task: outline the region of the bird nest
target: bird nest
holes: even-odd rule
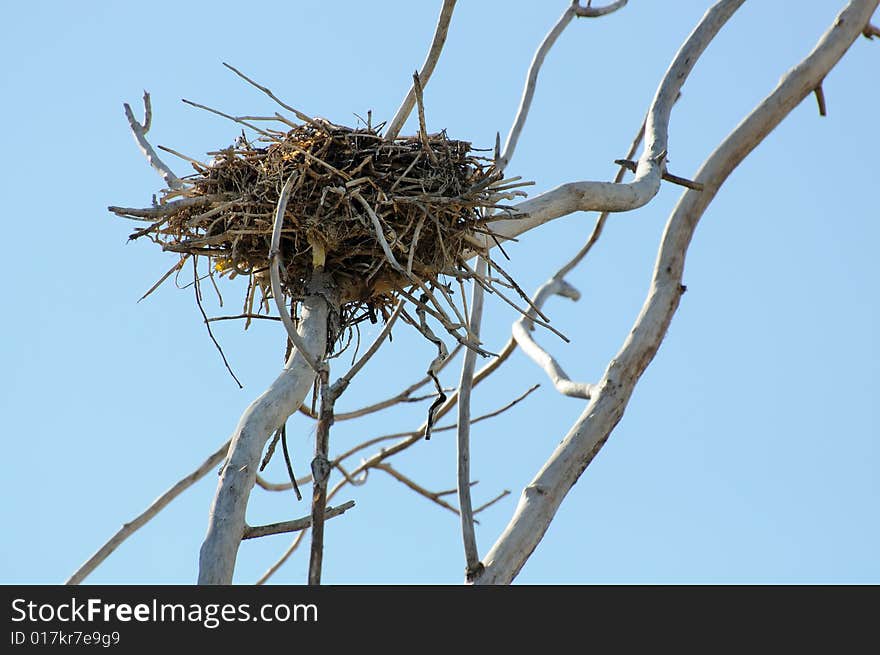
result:
[[[208,165],[189,158],[196,172],[183,179],[179,188],[165,190],[153,207],[142,209],[109,207],[117,215],[150,223],[132,234],[131,239],[147,238],[183,257],[166,278],[190,258],[206,257],[210,262],[209,275],[249,277],[244,317],[253,318],[256,290],[263,294],[258,306],[269,312],[271,258],[277,256],[281,264],[281,288],[294,306],[305,297],[312,274],[320,270],[333,277],[341,297],[340,328],[349,328],[367,318],[375,322],[378,313],[387,318],[390,306],[403,297],[425,312],[429,313],[463,344],[475,346],[469,335],[463,298],[455,303],[453,281],[475,280],[476,273],[467,261],[496,244],[487,219],[489,215],[505,208],[501,203],[521,194],[519,178],[504,179],[493,158],[481,155],[469,142],[449,139],[444,132],[385,140],[374,127],[348,128],[318,118],[297,125],[286,121],[290,131],[262,130],[259,138],[251,143],[242,135],[233,146],[211,153],[213,160]],[[280,218],[280,241],[273,251],[273,230]],[[505,286],[518,288],[505,273]],[[491,281],[481,277],[478,282],[491,287]]]

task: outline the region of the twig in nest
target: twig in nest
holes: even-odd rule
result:
[[[417,104],[417,110],[419,125],[419,135],[424,149],[434,165],[438,165],[439,163],[437,158],[430,146],[428,140],[423,100],[422,86],[417,71],[413,73],[413,88],[416,96]]]

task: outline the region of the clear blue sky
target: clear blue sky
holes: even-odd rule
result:
[[[169,2],[5,3],[0,77],[4,248],[0,397],[6,462],[0,484],[0,517],[7,530],[0,549],[0,583],[60,583],[110,535],[226,439],[246,406],[280,370],[283,334],[279,325],[219,325],[216,333],[245,389],[233,384],[208,337],[190,293],[167,285],[141,304],[135,301],[175,260],[147,242],[125,243],[133,226],[107,213],[106,205],[146,206],[162,184],[133,144],[122,110],[124,100],[138,107],[143,88],[154,96],[153,141],[195,156],[233,142],[237,126],[179,103],[185,97],[238,115],[274,112],[272,103],[221,66],[227,60],[306,112],[353,125],[355,113],[390,119],[425,54],[440,2]],[[880,493],[878,305],[880,43],[860,39],[824,84],[830,115],[821,119],[810,97],[736,171],[704,217],[690,249],[685,275],[688,291],[665,340],[610,440],[566,500],[548,533],[517,579],[522,583],[880,583]],[[572,23],[547,61],[527,128],[509,171],[535,181],[537,192],[574,179],[607,179],[625,150],[671,57],[710,2],[682,0],[673,4],[635,1],[610,18]],[[688,177],[721,139],[815,43],[843,2],[747,2],[699,62],[673,115],[669,151],[671,171]],[[511,125],[531,53],[567,3],[460,1],[444,55],[425,93],[428,126],[487,147]],[[340,494],[358,507],[328,524],[325,581],[332,583],[458,583],[464,568],[457,519],[376,470],[366,485]],[[596,380],[621,344],[644,299],[660,233],[681,190],[668,186],[643,210],[612,217],[600,246],[568,280],[584,293],[579,303],[555,299],[546,308],[572,344],[539,334],[575,379]],[[509,488],[514,493],[479,517],[478,544],[484,554],[507,522],[519,493],[582,410],[582,402],[557,396],[535,366],[517,352],[500,375],[475,391],[474,413],[492,410],[539,381],[542,388],[509,413],[474,427],[475,504]],[[192,583],[216,477],[211,474],[122,546],[87,581],[97,583]],[[595,217],[580,213],[558,221],[510,248],[510,271],[532,292],[585,240]],[[339,405],[349,409],[384,397],[421,376],[432,356],[430,344],[397,329],[394,345],[368,367]],[[453,487],[455,465],[452,433],[443,433],[400,456],[395,466],[431,489]],[[417,427],[426,409],[423,405],[336,426],[331,442],[340,450],[371,436]],[[287,535],[243,544],[235,581],[252,583],[290,543]],[[291,495],[255,491],[248,513],[252,524],[292,519],[309,511]],[[490,350],[505,342],[514,314],[490,298],[485,333]],[[294,462],[306,471],[312,446],[310,423],[298,416],[289,423]],[[305,548],[273,580],[304,583]],[[226,284],[227,309],[240,304],[241,287]],[[267,477],[285,480],[283,462],[276,458]]]

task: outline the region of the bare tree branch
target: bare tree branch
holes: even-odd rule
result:
[[[651,200],[660,188],[668,146],[668,127],[672,108],[684,83],[706,47],[744,0],[729,0],[717,4],[710,10],[681,48],[661,81],[647,114],[645,131],[646,141],[643,153],[639,160],[634,180],[629,183],[616,183],[588,181],[568,183],[516,205],[511,210],[512,217],[499,219],[491,224],[497,239],[516,237],[553,219],[579,211],[605,211],[616,212],[629,211],[642,206]],[[490,239],[485,238],[487,249],[493,245]]]
[[[478,572],[480,565],[474,526],[473,511],[470,490],[470,454],[469,445],[471,420],[470,411],[470,400],[476,360],[476,352],[468,348],[464,355],[459,385],[459,394],[457,432],[457,483],[462,536],[466,565],[466,576],[469,580]],[[471,311],[469,320],[470,330],[478,340],[479,337],[484,303],[484,291],[482,286],[475,281],[472,290]],[[481,257],[477,261],[477,276],[485,276],[487,271],[487,260]]]
[[[134,138],[152,168],[157,171],[167,185],[169,189],[178,190],[185,188],[184,184],[159,157],[147,140],[146,135],[151,126],[152,112],[150,96],[145,90],[143,98],[145,116],[143,125],[135,119],[132,109],[128,103],[124,103],[124,111]]]
[[[525,315],[514,323],[512,329],[513,337],[525,354],[541,367],[545,371],[557,390],[564,395],[571,397],[589,400],[594,388],[592,384],[572,381],[557,362],[555,358],[539,346],[531,336],[531,332],[534,328],[533,313],[531,309],[529,314]],[[553,278],[539,288],[535,296],[535,303],[538,307],[542,307],[547,298],[554,294],[569,298],[576,301],[580,298],[580,293],[563,279],[559,278]]]
[[[626,5],[627,0],[619,0],[610,5],[600,8],[581,8],[576,0],[563,13],[539,46],[530,65],[519,107],[513,124],[508,134],[503,152],[496,158],[498,170],[504,170],[512,158],[513,154],[526,121],[536,88],[538,75],[546,57],[558,38],[575,16],[583,16],[596,17],[615,11]]]
[[[312,526],[312,516],[307,516],[295,520],[253,527],[247,525],[242,539],[249,539],[304,530]],[[340,515],[355,506],[355,502],[351,500],[335,507],[327,507],[324,515],[324,519],[330,519]]]
[[[431,46],[421,69],[418,73],[418,79],[422,86],[427,85],[442,51],[447,35],[456,0],[444,0]],[[404,124],[412,111],[416,101],[416,89],[414,83],[395,115],[389,123],[384,135],[386,139],[391,140],[397,138]]]
[[[130,536],[153,518],[172,501],[211,471],[222,461],[229,447],[231,441],[227,441],[216,451],[205,460],[199,467],[176,483],[153,502],[139,515],[125,524],[93,555],[78,569],[70,577],[64,584],[71,585],[78,585]]]
[[[725,180],[736,167],[816,86],[839,60],[863,30],[880,0],[852,0],[810,54],[783,77],[774,91],[756,107],[706,160],[694,178],[705,187],[702,192],[688,191],[684,193],[669,219],[661,244],[648,297],[631,331],[618,354],[611,360],[590,403],[534,479],[524,490],[512,519],[484,559],[485,569],[476,584],[505,584],[512,581],[542,538],[564,497],[601,448],[620,419],[638,380],[656,353],[678,306],[682,291],[681,281],[687,247],[700,218]],[[712,21],[712,14],[729,3],[722,2],[711,8],[701,24]]]
[[[269,257],[270,264],[269,268],[272,293],[277,309],[292,344],[301,354],[304,360],[316,374],[320,369],[319,358],[311,355],[300,337],[288,311],[280,280],[281,261],[280,242],[283,220],[291,190],[299,176],[296,172],[288,178],[283,187],[277,203],[273,226]]]
[[[330,309],[327,299],[332,293],[326,288],[327,280],[321,275],[316,275],[312,288],[314,292],[303,300],[299,333],[303,341],[304,351],[294,348],[281,373],[265,392],[245,410],[233,435],[229,453],[210,512],[208,531],[200,553],[199,584],[231,584],[238,547],[244,531],[246,510],[249,494],[254,485],[262,451],[268,438],[303,402],[315,379],[314,369],[305,359],[303,352],[308,352],[314,360],[323,356],[327,341],[327,325]]]

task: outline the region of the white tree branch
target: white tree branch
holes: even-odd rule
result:
[[[512,207],[512,217],[501,218],[491,224],[497,238],[514,238],[553,219],[579,211],[599,211],[620,212],[633,210],[648,203],[658,191],[665,168],[665,161],[668,145],[668,127],[672,108],[687,78],[704,50],[730,17],[745,0],[724,0],[710,9],[676,55],[659,86],[647,114],[645,136],[645,145],[632,183],[617,183],[590,181],[567,183]],[[490,238],[485,238],[487,248],[494,244]]]
[[[513,337],[524,353],[544,370],[558,391],[564,395],[571,397],[589,400],[594,388],[592,384],[572,381],[553,357],[536,343],[530,334],[534,328],[534,310],[531,310],[513,324],[512,331]],[[540,287],[534,298],[533,304],[540,309],[550,296],[555,294],[577,301],[580,297],[580,293],[563,279],[555,277]]]
[[[287,308],[280,280],[281,262],[280,242],[283,219],[291,190],[293,185],[299,177],[299,173],[294,173],[288,178],[283,187],[276,206],[269,256],[270,266],[269,265],[272,295],[281,319],[291,342],[314,372],[318,371],[320,366],[319,359],[323,354],[313,357],[300,338]]]
[[[232,441],[211,509],[207,534],[200,551],[199,584],[231,584],[237,551],[245,530],[245,516],[248,499],[254,485],[262,451],[269,436],[285,422],[290,415],[298,409],[314,383],[316,373],[299,349],[294,349],[281,373],[265,392],[245,410],[232,437]],[[312,293],[303,300],[299,330],[303,345],[313,360],[318,360],[324,356],[327,345],[327,325],[330,308],[323,289],[314,288]]]
[[[507,136],[504,149],[497,161],[496,165],[499,170],[504,170],[511,159],[526,121],[536,88],[538,75],[546,57],[558,38],[575,16],[597,17],[608,14],[621,8],[627,4],[627,0],[618,0],[605,7],[597,8],[584,8],[579,6],[577,0],[575,0],[563,13],[545,37],[536,52],[530,65],[519,107],[513,124]],[[587,11],[591,13],[578,13]]]
[[[512,581],[542,538],[564,497],[601,448],[620,419],[638,380],[656,353],[678,306],[683,289],[681,285],[686,251],[698,221],[724,181],[742,160],[806,97],[837,63],[868,23],[880,0],[852,0],[806,58],[783,77],[776,89],[754,109],[708,158],[694,179],[703,185],[704,191],[686,191],[670,216],[661,244],[648,296],[631,332],[617,355],[609,364],[588,406],[530,484],[524,490],[511,520],[483,561],[486,568],[476,582],[480,584],[506,584]],[[710,11],[707,17],[726,3],[722,2]]]
[[[184,184],[158,156],[147,140],[146,135],[151,126],[152,112],[149,92],[144,91],[143,97],[145,116],[143,124],[139,123],[135,118],[129,103],[124,103],[124,111],[136,142],[150,164],[164,180],[169,189],[179,190],[185,188]]]
[[[457,425],[457,487],[460,511],[462,537],[466,563],[466,578],[471,579],[479,571],[479,555],[476,542],[471,494],[470,457],[469,443],[471,422],[470,401],[477,353],[471,349],[465,349],[459,386],[458,420]],[[475,280],[473,284],[469,329],[475,339],[479,339],[484,303],[484,287]],[[483,257],[478,259],[476,272],[478,276],[486,276],[487,262]]]
[[[456,0],[444,0],[431,46],[421,69],[418,73],[418,80],[423,88],[427,84],[439,58],[446,40],[450,23]],[[384,136],[389,140],[395,139],[399,134],[405,122],[411,113],[416,101],[417,91],[415,81],[401,105],[390,122]]]

